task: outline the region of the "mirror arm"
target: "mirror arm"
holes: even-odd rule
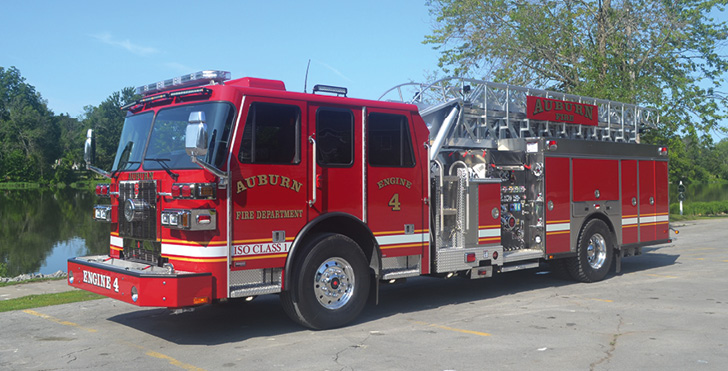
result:
[[[87,169],[105,177],[110,179],[112,178],[111,173],[108,172],[102,169],[96,167],[87,163],[86,166]]]
[[[228,181],[228,174],[219,169],[203,160],[198,159],[196,156],[190,156],[193,163],[208,171],[220,179],[220,185],[227,185]]]

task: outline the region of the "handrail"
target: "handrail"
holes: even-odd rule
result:
[[[316,177],[317,173],[316,164],[316,154],[317,150],[316,146],[316,142],[313,136],[309,136],[308,141],[313,144],[312,153],[312,199],[308,201],[309,207],[313,207],[316,202],[316,195],[317,191],[316,186]]]

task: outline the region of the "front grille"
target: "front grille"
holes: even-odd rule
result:
[[[161,257],[161,242],[151,241],[133,240],[128,238],[124,239],[123,250],[123,258],[127,260],[146,263],[152,265],[160,266],[165,261]]]
[[[126,181],[119,183],[119,205],[118,209],[119,233],[120,237],[144,240],[157,240],[157,233],[156,228],[157,222],[156,218],[157,214],[156,210],[157,190],[156,181]],[[138,216],[130,222],[125,216],[125,207],[128,200],[134,200],[138,202],[143,202],[145,206]]]

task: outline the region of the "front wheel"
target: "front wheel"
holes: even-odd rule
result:
[[[583,282],[594,282],[602,280],[607,274],[610,268],[613,259],[614,241],[614,237],[608,226],[601,219],[591,219],[581,230],[577,244],[577,256],[568,260],[566,265],[570,275],[576,280]]]
[[[346,236],[335,234],[326,234],[314,238],[308,245],[308,252],[301,262],[292,272],[290,289],[281,294],[282,305],[289,316],[304,326],[314,329],[325,329],[343,326],[356,318],[366,303],[370,285],[368,265],[364,254],[357,244]]]

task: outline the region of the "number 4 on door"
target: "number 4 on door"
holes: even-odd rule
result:
[[[391,206],[393,211],[398,211],[402,210],[400,208],[399,196],[398,193],[395,193],[390,200],[388,204],[390,206]]]

